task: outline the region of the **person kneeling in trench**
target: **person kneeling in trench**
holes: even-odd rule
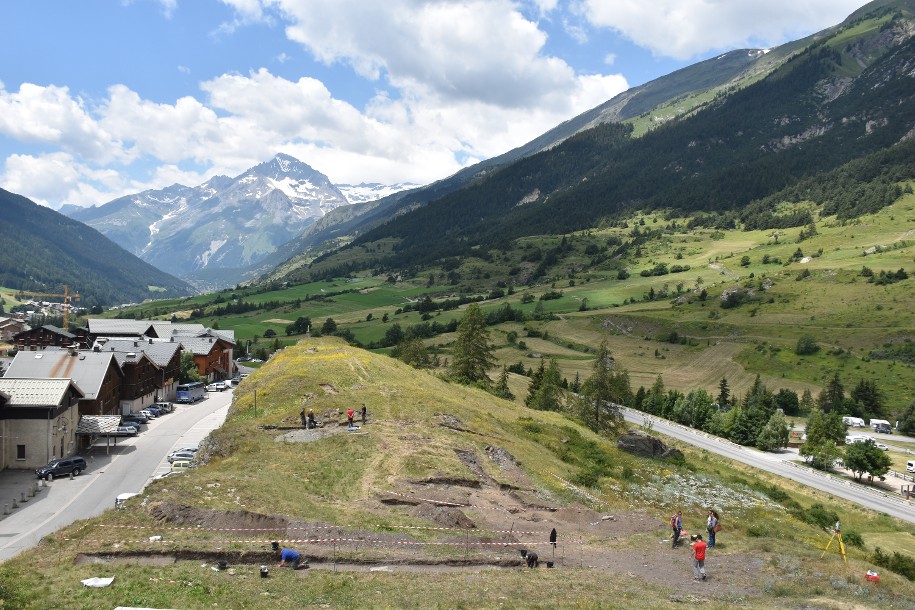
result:
[[[533,552],[528,552],[526,557],[527,567],[532,569],[539,567],[539,559],[537,553]]]
[[[278,567],[290,566],[293,569],[300,569],[308,567],[307,561],[296,551],[292,549],[281,548],[276,548],[275,551],[276,555],[280,560]]]

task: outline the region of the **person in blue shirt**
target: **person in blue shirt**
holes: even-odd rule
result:
[[[672,530],[672,547],[675,548],[678,546],[682,530],[682,511],[678,511],[676,514],[672,515],[670,523]]]
[[[294,569],[298,569],[304,565],[307,565],[298,552],[292,549],[280,548],[276,545],[275,552],[277,556],[280,560],[279,567],[289,566]]]

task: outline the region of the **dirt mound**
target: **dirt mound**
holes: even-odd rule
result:
[[[475,523],[465,515],[463,511],[453,507],[441,506],[429,504],[419,504],[412,509],[409,513],[411,516],[427,520],[447,528],[470,529],[476,528]]]
[[[187,506],[167,503],[160,503],[151,508],[150,513],[155,519],[177,525],[189,525],[207,528],[232,529],[254,528],[261,529],[275,529],[279,531],[285,531],[289,525],[289,521],[284,516],[266,515],[240,510],[229,511],[221,510],[200,509]]]

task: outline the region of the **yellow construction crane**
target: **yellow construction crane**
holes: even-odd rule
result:
[[[36,296],[55,297],[63,299],[63,330],[68,332],[68,321],[71,301],[78,302],[81,297],[77,294],[70,294],[68,285],[64,285],[64,290],[63,294],[31,292],[27,291],[19,291],[16,296],[17,298],[28,296]]]

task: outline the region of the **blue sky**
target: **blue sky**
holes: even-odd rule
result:
[[[465,166],[506,151],[632,87],[729,49],[771,47],[838,23],[866,2],[857,0],[430,0],[32,0],[0,4],[0,186],[52,207],[101,204],[122,195],[176,183],[196,185],[217,174],[235,175],[281,151],[296,156],[337,182],[427,183],[447,176]]]

